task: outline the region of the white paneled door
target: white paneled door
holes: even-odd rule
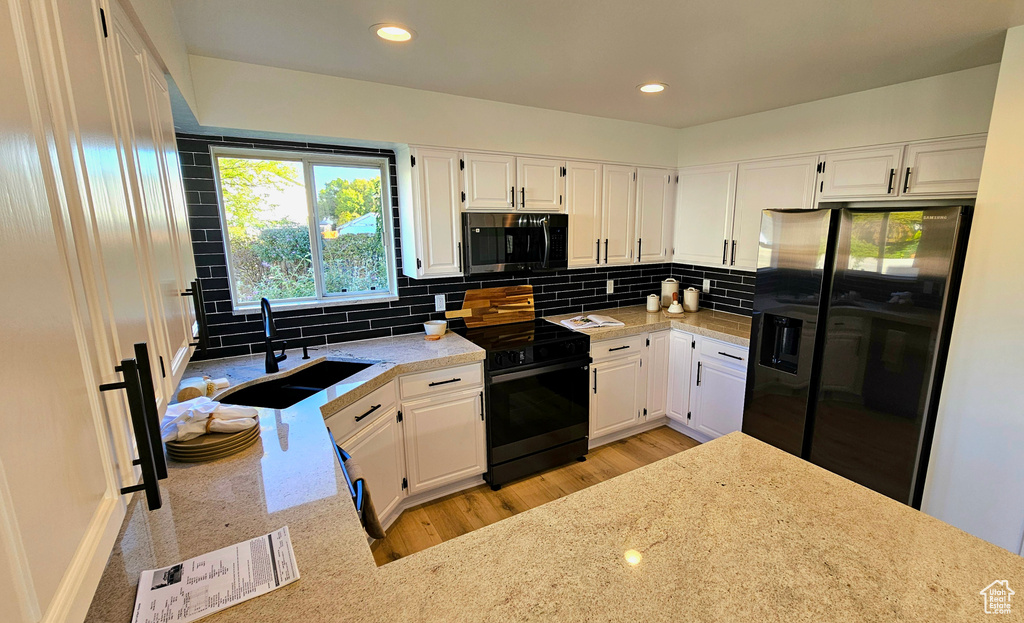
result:
[[[518,205],[519,200],[516,185],[516,160],[514,156],[499,154],[471,153],[467,152],[462,154],[464,170],[464,189],[466,196],[464,208],[468,210],[487,211],[496,211],[500,212],[514,210]]]
[[[601,258],[602,221],[602,164],[570,161],[566,163],[566,205],[569,222],[568,267],[584,267],[599,265]]]
[[[521,157],[517,159],[517,180],[519,187],[520,199],[519,210],[525,210],[552,213],[565,212],[564,195],[565,180],[563,176],[565,161],[545,159],[527,158]]]
[[[903,145],[889,147],[848,150],[828,153],[823,158],[823,169],[819,186],[818,199],[888,197],[898,194],[896,177],[900,167]]]
[[[417,258],[405,258],[404,262],[420,262],[417,272],[418,277],[454,276],[462,273],[461,257],[461,229],[458,182],[459,155],[456,151],[424,148],[414,148],[413,152],[417,165],[412,169],[413,179],[414,209],[417,213],[418,230],[406,233],[420,238]]]
[[[679,173],[673,259],[678,262],[709,266],[727,266],[731,229],[730,221],[735,195],[737,168],[735,164],[682,169]]]
[[[673,221],[674,195],[675,189],[673,183],[674,172],[661,169],[638,168],[637,173],[636,225],[637,235],[637,259],[641,262],[655,263],[667,261],[671,255],[672,237],[671,225]]]
[[[604,165],[602,194],[603,210],[603,224],[602,229],[604,234],[602,242],[603,264],[614,265],[634,262],[635,239],[635,184],[636,168],[618,165]]]

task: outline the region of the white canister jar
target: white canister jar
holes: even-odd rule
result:
[[[683,292],[683,306],[685,312],[697,312],[699,309],[699,292],[696,288],[690,287]]]
[[[663,307],[667,307],[672,303],[673,297],[673,293],[677,293],[679,290],[679,281],[673,278],[669,278],[662,281],[661,304]]]
[[[661,308],[661,298],[656,294],[652,294],[647,297],[646,311],[653,313],[659,312]]]

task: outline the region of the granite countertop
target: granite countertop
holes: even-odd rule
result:
[[[609,316],[626,324],[622,327],[611,327],[588,329],[580,331],[591,336],[592,341],[596,341],[673,328],[695,334],[749,347],[751,324],[751,317],[704,309],[694,313],[687,313],[679,317],[669,316],[662,312],[653,313],[647,312],[644,305],[592,311],[587,313]],[[568,314],[545,318],[556,323],[574,317],[580,314]]]
[[[268,375],[265,370],[265,356],[261,354],[190,362],[183,375],[183,379],[207,376],[214,379],[227,378],[231,386],[217,392],[212,398],[218,399],[238,389],[271,379],[285,377],[307,367],[326,360],[367,362],[373,365],[301,402],[295,407],[320,409],[322,417],[327,417],[361,398],[402,374],[485,360],[486,354],[483,349],[449,330],[438,341],[425,341],[423,333],[331,344],[310,349],[311,358],[303,361],[301,348],[291,350],[284,361],[279,362],[279,373]]]
[[[161,483],[165,507],[148,513],[143,496],[134,496],[86,620],[124,623],[130,620],[140,571],[164,566],[289,525],[301,580],[203,619],[212,623],[340,621],[738,621],[986,621],[979,591],[996,579],[1024,587],[1024,559],[743,434],[734,433],[385,565],[376,568],[319,412],[308,410],[261,412],[261,442],[236,456],[206,464],[172,464],[170,477]],[[643,558],[632,566],[623,555],[633,549]]]

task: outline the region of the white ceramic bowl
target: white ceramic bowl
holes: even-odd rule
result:
[[[423,323],[427,335],[442,335],[446,332],[447,324],[447,320],[431,320]]]

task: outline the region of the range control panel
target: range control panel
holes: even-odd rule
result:
[[[587,355],[589,351],[589,337],[581,336],[569,339],[525,346],[516,349],[492,351],[488,353],[487,368],[492,371],[507,369],[565,359],[577,356]]]

